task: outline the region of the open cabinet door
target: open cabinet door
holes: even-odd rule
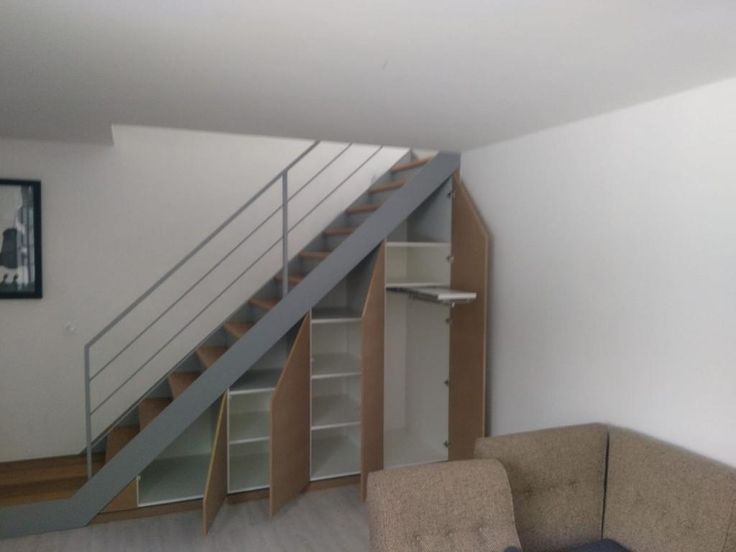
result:
[[[449,417],[449,460],[472,459],[475,439],[485,436],[486,396],[486,357],[489,255],[489,236],[484,224],[457,172],[453,176],[452,243],[451,288],[459,290],[476,292],[477,298],[472,303],[456,305],[451,311],[450,342]]]
[[[361,350],[362,364],[361,419],[361,496],[365,500],[368,473],[383,469],[384,455],[383,437],[384,433],[384,348],[385,298],[385,242],[378,248],[362,314],[362,346]]]
[[[310,457],[309,453],[310,439],[310,404],[311,318],[309,313],[302,321],[283,370],[271,400],[270,415],[270,515],[274,515],[290,500],[298,496],[310,482]]]
[[[203,499],[203,525],[204,533],[207,534],[227,495],[228,484],[227,477],[227,456],[228,452],[227,433],[227,398],[224,394],[220,400],[210,461]]]

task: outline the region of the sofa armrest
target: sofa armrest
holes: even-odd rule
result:
[[[510,488],[504,467],[495,460],[470,460],[380,471],[370,474],[368,482],[368,504],[371,538],[371,547],[374,552],[429,552],[453,550],[472,552],[503,552],[509,547],[520,547],[515,525]]]

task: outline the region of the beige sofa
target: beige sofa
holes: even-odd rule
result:
[[[670,445],[630,431],[593,424],[482,439],[477,442],[475,455],[479,460],[391,470],[371,474],[367,485],[372,547],[375,552],[427,552],[437,550],[465,552],[500,552],[520,542],[523,552],[595,551],[624,550],[635,552],[736,552],[736,470]]]

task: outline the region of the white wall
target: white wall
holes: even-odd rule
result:
[[[0,443],[0,461],[78,453],[84,444],[83,344],[310,144],[306,141],[133,127],[114,127],[115,146],[108,147],[0,140],[0,178],[41,179],[43,184],[44,299],[0,302]],[[307,220],[290,246],[295,254],[301,241],[311,238],[406,150],[387,148]],[[162,304],[189,283],[256,220],[250,216],[215,245],[213,250],[184,271],[183,278],[152,299],[133,321],[92,353],[98,363],[138,327],[147,314],[159,312]],[[323,196],[312,190],[333,187],[375,148],[359,145],[341,167],[338,163],[294,203],[292,222]],[[322,152],[295,172],[289,186],[293,190],[326,161],[345,145],[332,143],[320,146]],[[256,289],[274,273],[281,257],[278,249],[265,267],[245,280],[247,289]],[[280,215],[263,227],[257,245],[272,241],[281,231]],[[213,319],[235,309],[249,295],[230,296]],[[241,251],[226,270],[240,269],[256,250]],[[205,281],[202,298],[217,291],[229,274],[222,273],[221,280]],[[212,319],[189,335],[188,346],[214,328]],[[131,356],[114,369],[117,374],[147,351],[131,350]],[[263,198],[266,206],[278,205],[280,191]],[[178,360],[176,352],[161,365]],[[141,343],[150,350],[154,343]],[[198,307],[192,302],[184,310]],[[259,206],[258,216],[267,210]]]
[[[731,80],[620,111],[463,154],[463,176],[494,238],[490,375],[490,420],[494,434],[591,421],[608,422],[644,431],[736,466],[736,101],[736,80]]]

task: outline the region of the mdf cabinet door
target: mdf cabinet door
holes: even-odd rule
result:
[[[456,305],[451,311],[450,340],[449,414],[449,460],[472,458],[475,439],[485,436],[486,400],[486,365],[489,256],[489,235],[484,224],[459,176],[456,172],[453,179],[451,288],[477,293],[477,299],[471,303]]]
[[[361,412],[361,495],[365,500],[368,473],[383,469],[384,455],[383,439],[384,433],[384,352],[385,296],[385,241],[377,250],[362,315],[362,338],[361,361],[362,365]]]
[[[216,425],[202,506],[204,534],[207,534],[227,496],[228,483],[227,478],[227,457],[228,453],[227,430],[227,396],[223,395],[220,400]]]
[[[300,494],[309,485],[310,475],[310,412],[311,318],[309,313],[302,321],[271,400],[270,413],[270,515],[275,515],[286,503]]]

